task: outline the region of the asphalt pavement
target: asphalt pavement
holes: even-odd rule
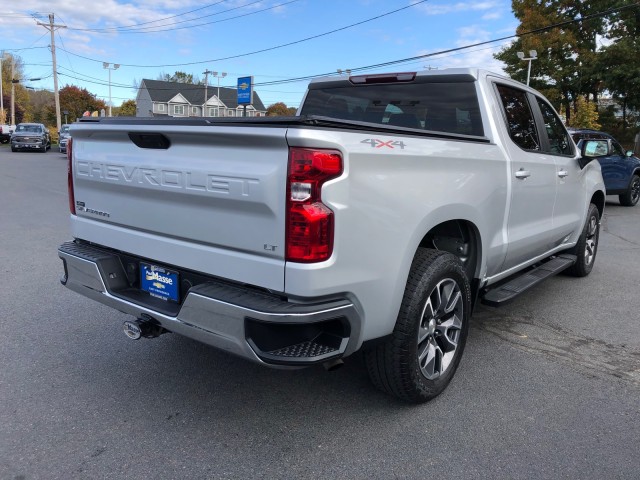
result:
[[[460,368],[448,389],[434,401],[420,406],[406,405],[376,390],[370,383],[359,357],[348,358],[343,369],[327,373],[321,367],[295,371],[269,370],[176,335],[134,342],[124,336],[121,323],[129,317],[67,290],[58,283],[63,266],[57,255],[57,245],[70,239],[65,157],[57,153],[12,153],[7,146],[0,146],[0,409],[0,479],[246,478],[293,479],[372,478],[505,479],[640,479],[640,207],[622,208],[615,197],[608,198],[595,268],[589,278],[553,277],[502,309],[477,308]]]

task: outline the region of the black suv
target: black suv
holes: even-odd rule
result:
[[[13,153],[20,150],[26,150],[35,149],[42,152],[46,152],[51,146],[51,140],[49,131],[43,124],[37,123],[20,123],[16,128],[11,137],[11,149]]]

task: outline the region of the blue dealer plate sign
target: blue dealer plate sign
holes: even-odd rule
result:
[[[238,78],[237,85],[237,103],[240,105],[251,105],[253,102],[253,79],[252,75],[247,77],[242,77]]]
[[[141,287],[142,290],[148,292],[151,296],[165,300],[179,301],[179,293],[178,284],[179,276],[177,272],[173,272],[157,266],[143,263],[140,263]]]

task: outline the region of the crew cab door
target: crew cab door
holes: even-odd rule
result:
[[[583,217],[586,210],[587,200],[585,196],[584,178],[576,156],[574,145],[562,122],[553,109],[543,98],[535,97],[534,111],[541,126],[542,149],[555,158],[557,191],[553,215],[553,233],[551,249],[568,241],[570,236],[577,231],[581,231],[583,224]]]
[[[509,137],[504,141],[510,161],[511,200],[507,224],[507,252],[501,271],[507,270],[548,251],[551,247],[553,236],[553,212],[556,196],[556,165],[554,157],[543,151],[541,139],[532,109],[533,95],[512,85],[496,84],[496,88]]]

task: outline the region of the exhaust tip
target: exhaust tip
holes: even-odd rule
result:
[[[334,359],[323,363],[323,366],[328,372],[337,370],[342,367],[344,363],[342,359]]]
[[[141,338],[142,334],[142,330],[140,326],[137,321],[125,321],[123,324],[123,330],[125,334],[129,339],[133,340],[137,340]]]

